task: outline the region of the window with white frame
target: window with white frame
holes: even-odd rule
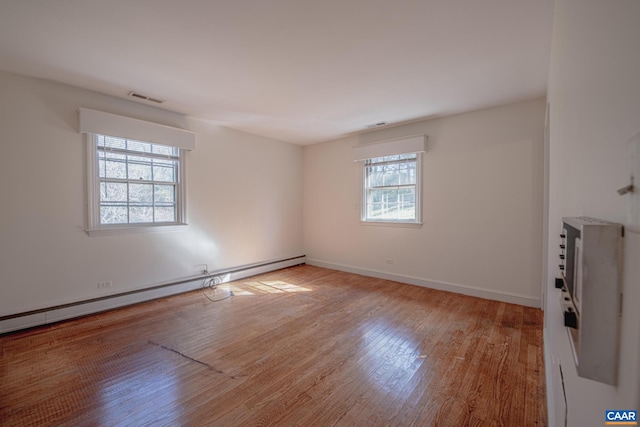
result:
[[[418,153],[407,154],[378,157],[366,160],[364,164],[363,221],[419,222],[419,203],[420,195],[418,189]]]
[[[177,224],[182,223],[180,202],[182,194],[180,174],[183,167],[183,158],[179,148],[116,137],[95,134],[91,136],[94,140],[95,153],[98,166],[98,183],[99,225],[118,224]]]
[[[417,136],[357,146],[353,150],[354,160],[362,163],[362,200],[361,220],[365,223],[409,224],[421,225],[421,193],[420,188],[421,180],[422,154],[426,149],[426,134]]]
[[[80,131],[87,134],[87,161],[88,231],[89,235],[111,234],[125,232],[152,231],[186,225],[186,187],[185,183],[186,151],[195,148],[195,136],[192,132],[87,109],[80,109]]]

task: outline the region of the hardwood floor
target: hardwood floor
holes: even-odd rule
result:
[[[46,425],[91,426],[145,425],[240,426],[286,425],[291,426],[524,426],[547,425],[542,348],[542,311],[310,266],[297,266],[225,285],[208,295],[214,299],[223,296],[226,288],[234,290],[235,296],[213,303],[197,291],[67,322],[0,337],[0,426]]]

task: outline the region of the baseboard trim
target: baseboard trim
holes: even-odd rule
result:
[[[117,294],[29,311],[0,317],[0,334],[16,331],[70,319],[165,297],[195,290],[202,288],[204,278],[206,276],[202,275],[168,283],[159,284],[142,289],[129,291]],[[295,257],[239,266],[232,268],[210,271],[211,275],[219,278],[219,283],[225,283],[297,265],[306,264],[306,257],[303,255]]]
[[[513,293],[491,290],[465,285],[415,277],[395,274],[374,270],[339,264],[321,260],[307,258],[306,264],[341,271],[389,280],[440,290],[482,298],[537,308],[541,308],[541,302],[539,298]]]

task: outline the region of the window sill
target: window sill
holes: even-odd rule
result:
[[[188,224],[177,224],[155,225],[132,225],[129,224],[120,226],[118,225],[100,228],[93,228],[85,230],[90,237],[101,236],[105,236],[140,233],[150,233],[165,232],[182,231],[188,228]]]
[[[421,228],[423,223],[421,222],[404,222],[382,221],[368,221],[360,220],[361,225],[372,226],[400,227],[403,228]]]

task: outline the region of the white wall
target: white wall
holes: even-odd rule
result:
[[[0,72],[0,316],[141,288],[197,275],[205,262],[212,270],[302,255],[302,147],[232,130],[137,103],[55,83]],[[192,130],[197,133],[197,147],[187,157],[188,231],[89,237],[85,232],[85,153],[82,136],[78,132],[77,107],[85,107]],[[98,291],[97,282],[113,280],[113,288]]]
[[[541,281],[542,216],[544,98],[443,118],[423,121],[305,147],[304,152],[304,240],[307,262],[449,290],[536,306],[540,306]],[[419,229],[360,224],[361,166],[351,161],[351,148],[358,144],[410,135],[424,132],[429,137],[423,172],[423,226]],[[386,258],[393,259],[393,264],[386,264]]]
[[[556,0],[548,95],[550,106],[549,194],[548,293],[546,313],[545,349],[547,353],[549,382],[550,415],[559,425],[563,425],[564,408],[558,386],[558,364],[562,365],[566,387],[569,426],[603,425],[605,409],[640,409],[639,347],[640,319],[636,305],[640,300],[640,243],[640,236],[628,229],[625,238],[625,273],[621,353],[619,367],[619,385],[614,387],[577,377],[567,334],[562,322],[557,291],[553,289],[553,279],[558,276],[559,233],[561,217],[587,215],[625,224],[627,197],[618,196],[615,190],[628,184],[628,141],[640,128],[640,3],[636,0]]]

